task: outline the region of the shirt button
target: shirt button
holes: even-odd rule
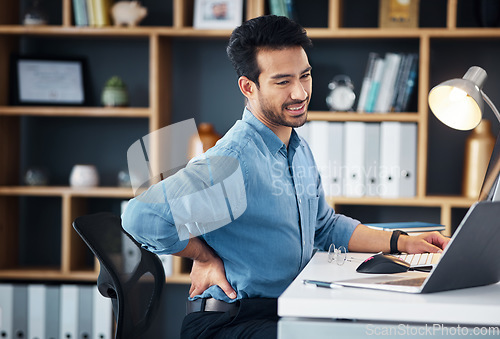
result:
[[[300,205],[301,202],[301,199],[299,197],[298,201]]]

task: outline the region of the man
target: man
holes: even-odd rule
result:
[[[238,85],[247,102],[243,116],[214,147],[206,152],[206,157],[228,157],[236,159],[241,169],[247,205],[245,212],[225,226],[186,240],[173,233],[175,212],[170,204],[147,204],[136,198],[130,202],[123,216],[124,228],[148,248],[157,253],[169,253],[193,259],[188,313],[183,323],[182,336],[188,338],[236,338],[240,337],[271,338],[276,336],[277,309],[276,299],[311,259],[314,247],[325,250],[333,243],[337,246],[345,246],[350,251],[377,252],[403,251],[411,253],[441,251],[449,241],[438,233],[428,233],[413,237],[368,228],[356,220],[336,213],[326,202],[319,175],[309,148],[292,128],[302,126],[306,122],[312,87],[311,68],[305,49],[312,45],[303,28],[285,17],[263,16],[246,22],[234,30],[229,42],[227,53],[239,76]],[[158,184],[165,190],[190,180],[199,180],[195,161],[180,172]]]

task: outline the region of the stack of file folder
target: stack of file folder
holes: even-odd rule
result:
[[[417,123],[397,122],[390,121],[378,123],[350,121],[344,122],[312,121],[297,129],[297,133],[306,140],[310,147],[322,179],[323,188],[327,196],[361,197],[365,196],[390,198],[407,197],[414,197],[416,193],[417,130]]]
[[[0,334],[2,338],[92,338],[111,339],[113,323],[112,308],[111,300],[102,296],[95,285],[65,284],[60,285],[38,284],[1,283],[0,288]]]

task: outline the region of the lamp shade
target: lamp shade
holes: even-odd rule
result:
[[[473,66],[467,72],[462,79],[454,79],[443,82],[432,89],[429,94],[428,101],[431,110],[438,119],[445,124],[455,129],[462,130],[469,130],[474,128],[481,122],[484,102],[481,89],[487,77],[486,72],[481,68],[477,66]]]

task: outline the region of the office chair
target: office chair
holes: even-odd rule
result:
[[[103,296],[111,299],[116,322],[115,338],[125,339],[140,338],[142,334],[148,330],[161,302],[161,293],[165,283],[165,275],[163,266],[157,255],[142,248],[129,234],[124,231],[121,225],[121,219],[116,215],[109,213],[97,213],[76,218],[73,224],[74,228],[100,262],[100,271],[97,283],[98,290]]]

